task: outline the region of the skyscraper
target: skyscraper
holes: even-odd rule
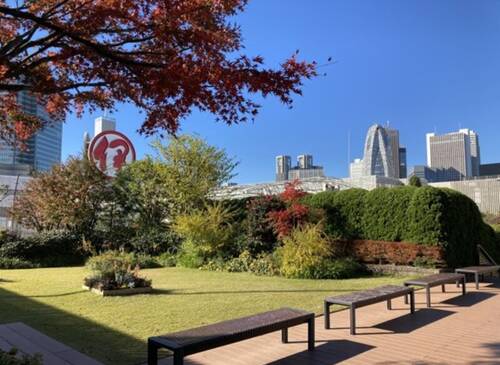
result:
[[[288,175],[289,171],[291,168],[291,160],[290,156],[286,155],[281,155],[276,157],[276,181],[284,181],[288,180]]]
[[[480,157],[479,139],[477,134],[473,131],[468,129],[460,129],[458,132],[454,132],[442,135],[437,135],[433,133],[426,134],[427,150],[427,162],[428,166],[439,170],[439,181],[447,181],[460,180],[464,178],[479,175]]]
[[[362,174],[365,176],[375,175],[389,177],[397,177],[394,165],[394,158],[390,139],[386,129],[376,123],[370,127],[368,131],[365,143]]]
[[[400,147],[399,136],[399,132],[398,130],[386,127],[385,129],[387,133],[389,147],[391,151],[392,157],[392,163],[393,171],[391,171],[389,176],[399,178],[400,176],[400,172],[399,170],[400,166],[399,151]]]
[[[313,165],[313,157],[312,155],[302,154],[304,155],[299,155],[297,158],[297,166],[302,169],[308,169],[312,167]]]
[[[51,120],[44,107],[37,102],[36,97],[24,91],[18,93],[17,99],[19,104],[25,113],[38,117],[45,122],[45,126],[25,142],[25,147],[23,150],[18,146],[13,146],[3,141],[0,141],[0,173],[7,175],[28,175],[35,171],[48,171],[52,166],[61,162],[62,126],[62,122]]]
[[[399,150],[399,178],[407,178],[407,155],[406,148],[404,147],[400,147]]]

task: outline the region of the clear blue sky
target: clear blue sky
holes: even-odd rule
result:
[[[322,70],[328,74],[306,82],[303,95],[295,98],[294,108],[289,110],[273,98],[265,100],[261,112],[254,123],[230,127],[215,123],[212,115],[196,113],[183,122],[183,132],[199,134],[209,142],[223,148],[240,162],[235,180],[241,183],[274,180],[274,156],[280,154],[297,155],[301,153],[313,153],[316,164],[323,165],[328,176],[344,177],[348,174],[347,135],[351,133],[351,157],[361,157],[366,131],[372,123],[390,121],[391,126],[400,130],[402,144],[407,145],[409,166],[425,163],[425,133],[436,129],[439,134],[463,128],[475,129],[479,134],[483,162],[500,162],[500,18],[500,1],[492,0],[376,0],[251,0],[247,10],[236,19],[242,27],[247,54],[264,56],[268,65],[276,65],[298,49],[304,59],[325,62],[331,55],[338,63]],[[131,136],[140,157],[151,151],[146,138],[135,133],[143,117],[131,106],[124,105],[115,113],[119,129]],[[83,119],[69,118],[64,128],[63,157],[80,152],[83,130],[92,132],[94,115],[86,114]]]

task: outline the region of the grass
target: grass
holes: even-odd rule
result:
[[[0,323],[23,322],[76,349],[107,364],[139,364],[146,360],[146,339],[150,336],[170,332],[286,306],[301,308],[321,313],[324,296],[339,294],[387,284],[401,283],[405,277],[376,277],[342,280],[294,280],[275,277],[259,277],[249,274],[210,272],[178,268],[172,268],[144,270],[143,274],[152,279],[155,290],[155,294],[126,297],[103,297],[81,290],[82,278],[87,274],[83,267],[16,270],[0,270]]]

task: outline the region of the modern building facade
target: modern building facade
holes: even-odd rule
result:
[[[437,135],[433,133],[426,134],[427,152],[427,166],[440,171],[438,178],[441,181],[452,181],[461,180],[475,176],[479,176],[480,157],[479,138],[477,134],[473,131],[468,129],[462,129],[457,132],[441,135]]]
[[[500,163],[493,163],[489,164],[481,164],[480,167],[480,176],[500,176]]]
[[[365,143],[363,163],[363,167],[362,172],[363,176],[373,176],[396,177],[396,172],[394,165],[395,158],[394,158],[389,135],[386,129],[379,125],[375,124],[369,128]],[[394,134],[392,134],[391,139],[395,139]]]
[[[48,171],[52,166],[61,162],[62,128],[62,122],[51,120],[44,107],[39,104],[34,96],[24,91],[18,93],[18,102],[25,113],[38,117],[45,122],[45,126],[25,142],[25,149],[18,146],[13,146],[3,141],[0,142],[0,173],[6,175],[21,175],[25,176],[37,172]]]
[[[294,167],[291,166],[291,160],[290,156],[286,155],[281,155],[276,157],[276,181],[279,182],[298,179],[320,178],[325,177],[323,167],[314,165],[312,155],[303,154],[297,157],[297,165]]]
[[[363,176],[363,160],[359,159],[355,159],[351,164],[350,162],[349,177],[352,178],[358,178]]]
[[[407,174],[407,155],[406,148],[404,147],[399,147],[398,153],[399,157],[399,178],[405,179],[408,175]]]
[[[286,155],[281,155],[276,157],[276,181],[278,182],[283,181],[287,181],[288,179],[288,173],[291,168],[291,160],[290,156]]]

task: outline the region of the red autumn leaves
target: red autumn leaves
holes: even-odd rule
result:
[[[15,110],[5,99],[22,90],[35,94],[53,117],[62,118],[69,112],[81,113],[85,109],[111,109],[119,102],[131,103],[144,112],[144,119],[138,130],[145,134],[168,132],[173,134],[178,130],[180,121],[196,109],[212,113],[216,119],[228,124],[240,123],[252,118],[258,113],[259,105],[251,99],[252,94],[274,95],[287,105],[292,104],[292,94],[301,94],[302,80],[316,76],[315,63],[298,61],[296,53],[276,69],[265,68],[261,56],[252,57],[242,54],[240,27],[234,24],[233,17],[244,10],[247,0],[70,0],[39,0],[35,2],[23,2],[19,5],[0,0],[0,120],[1,126],[0,137],[17,134],[7,122]],[[27,117],[23,123],[29,125],[33,122]]]

